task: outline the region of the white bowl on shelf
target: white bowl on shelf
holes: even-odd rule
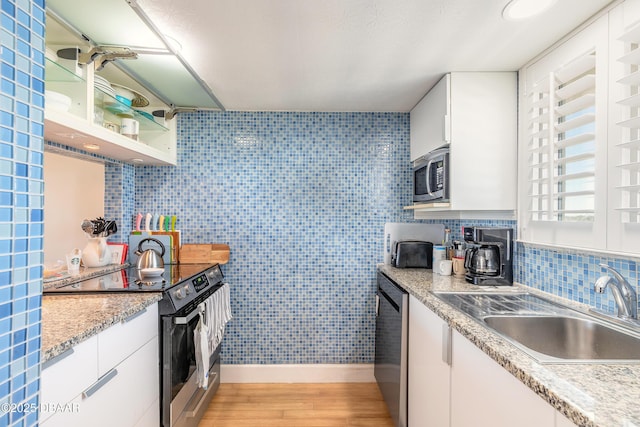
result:
[[[50,109],[59,111],[68,112],[70,108],[71,104],[71,98],[68,96],[61,93],[49,90],[45,90],[45,106]]]

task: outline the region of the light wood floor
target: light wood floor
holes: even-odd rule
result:
[[[355,427],[394,427],[376,383],[303,384],[232,384],[222,383],[209,406],[198,427]]]

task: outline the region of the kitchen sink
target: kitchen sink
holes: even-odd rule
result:
[[[572,309],[529,293],[512,294],[470,293],[433,293],[439,298],[452,305],[493,330],[541,363],[640,363],[640,329],[604,320]]]
[[[560,316],[487,316],[483,320],[490,328],[532,350],[542,354],[561,359],[592,360],[640,360],[640,339],[592,320],[574,317]]]

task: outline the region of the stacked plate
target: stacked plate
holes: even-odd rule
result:
[[[102,77],[97,75],[94,75],[94,85],[96,89],[98,89],[113,98],[115,98],[116,94],[115,91],[109,82],[109,81]]]

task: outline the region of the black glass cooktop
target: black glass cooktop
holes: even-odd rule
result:
[[[179,283],[204,271],[214,264],[172,264],[165,266],[163,271],[159,271],[153,275],[142,275],[138,269],[134,267],[130,267],[122,270],[83,280],[75,283],[52,287],[44,290],[44,293],[64,292],[68,293],[75,292],[159,292],[164,291]]]

